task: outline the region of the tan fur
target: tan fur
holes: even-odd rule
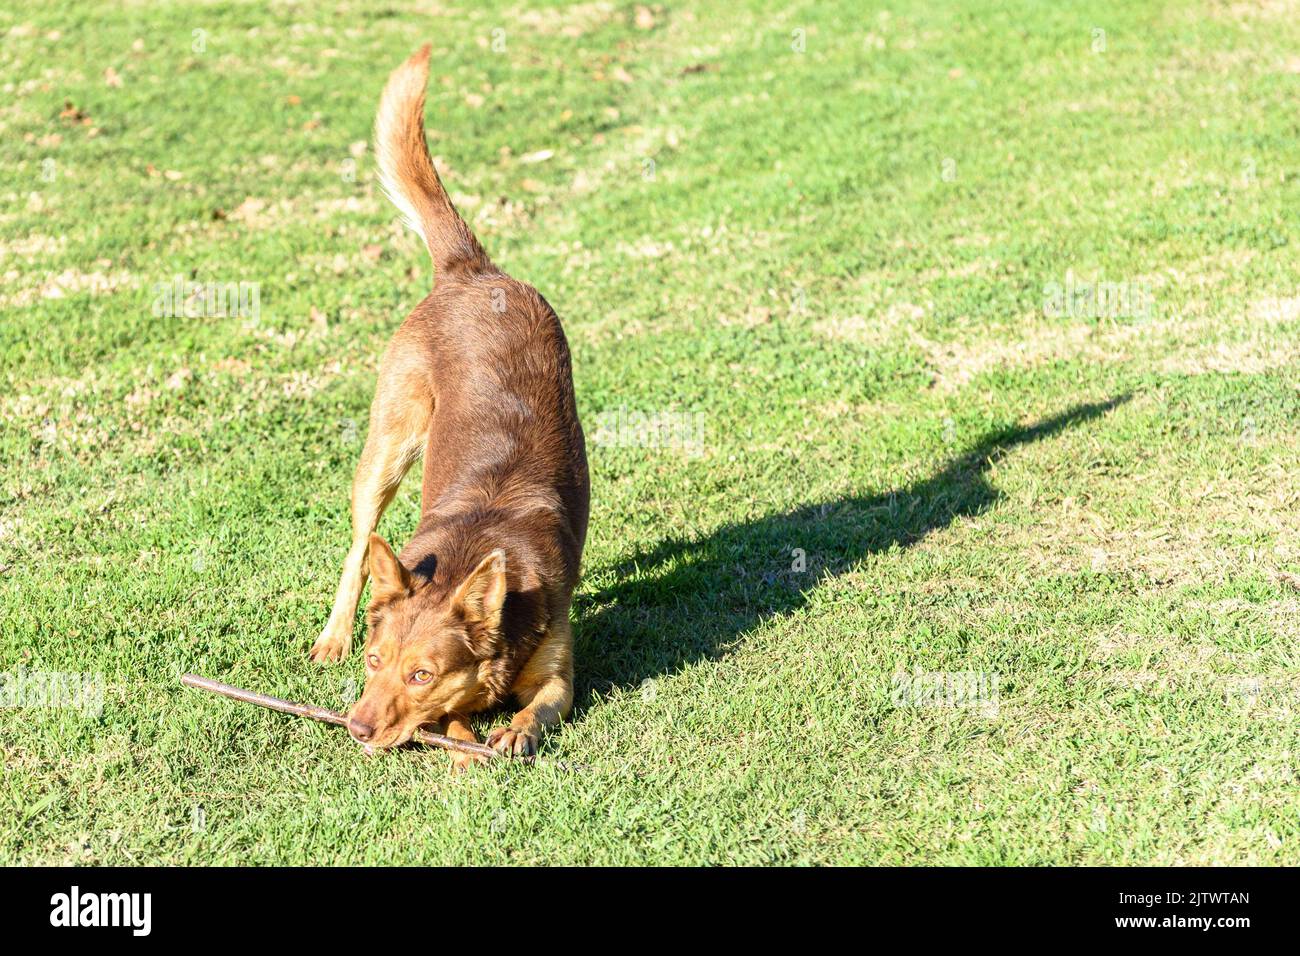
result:
[[[476,239],[456,211],[441,182],[427,150],[423,119],[430,47],[427,43],[391,75],[383,93],[376,121],[375,144],[382,188],[402,213],[405,223],[425,240],[436,266],[441,267],[458,258],[487,259]]]
[[[520,754],[534,752],[536,740],[545,728],[567,716],[573,700],[572,636],[567,616],[557,620],[513,683],[512,692],[524,707],[515,716],[508,727],[494,730],[488,739],[489,744],[505,752]]]
[[[329,620],[310,652],[313,661],[343,660],[350,651],[357,606],[368,575],[368,546],[370,537],[413,462],[419,457],[426,440],[433,396],[427,368],[409,346],[416,333],[409,320],[397,331],[381,363],[376,393],[371,405],[368,436],[354,477],[351,498],[352,538]]]

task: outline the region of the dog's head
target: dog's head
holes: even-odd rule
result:
[[[480,707],[489,693],[492,664],[500,649],[501,614],[507,591],[505,557],[501,549],[489,553],[461,582],[450,588],[414,577],[380,536],[371,534],[369,554],[372,589],[365,660],[367,678],[362,697],[349,711],[348,732],[369,750],[397,746],[407,741],[422,724],[438,722],[451,713],[467,714]]]

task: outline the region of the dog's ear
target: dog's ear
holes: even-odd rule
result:
[[[410,592],[413,579],[411,573],[403,566],[386,541],[380,535],[372,533],[369,539],[369,564],[372,583],[372,601],[380,602],[403,596]]]
[[[494,639],[500,629],[501,611],[507,592],[505,554],[498,548],[485,557],[458,588],[453,598],[452,604],[479,638]]]

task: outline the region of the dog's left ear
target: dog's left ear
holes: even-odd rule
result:
[[[497,549],[484,558],[459,587],[453,597],[452,605],[471,627],[471,638],[477,636],[479,640],[493,640],[498,635],[501,619],[501,611],[507,592],[505,556],[503,550]]]

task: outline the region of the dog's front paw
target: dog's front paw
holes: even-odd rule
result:
[[[532,756],[537,753],[538,739],[535,734],[509,727],[496,728],[489,735],[486,744],[503,755],[518,757]]]
[[[451,752],[451,767],[452,773],[458,775],[467,771],[476,765],[488,763],[488,758],[480,755],[455,752]]]
[[[327,626],[314,643],[309,653],[310,659],[318,663],[336,662],[345,659],[350,651],[351,639],[351,633],[342,633]]]

